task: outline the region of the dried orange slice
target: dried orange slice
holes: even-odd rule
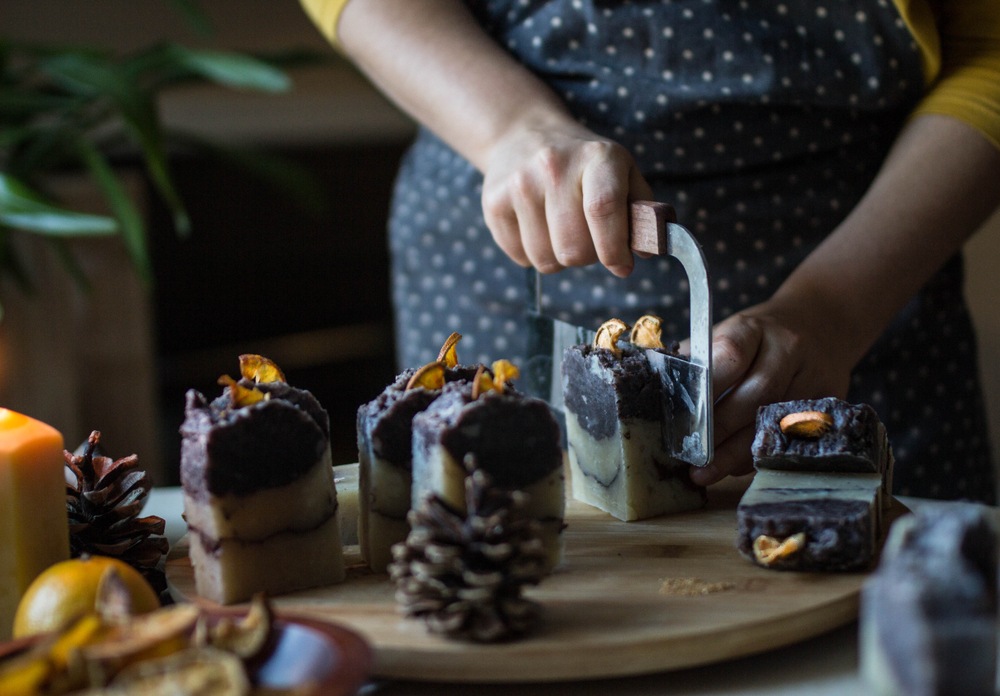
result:
[[[243,354],[239,356],[240,370],[242,377],[246,379],[251,379],[258,383],[263,382],[286,382],[285,376],[279,367],[271,360],[265,357],[254,354]]]
[[[811,438],[820,438],[830,430],[834,424],[833,417],[828,413],[817,411],[802,411],[788,414],[781,419],[779,423],[780,432],[790,437]]]
[[[753,553],[758,562],[766,566],[770,566],[784,559],[796,555],[806,544],[806,535],[800,532],[783,539],[779,539],[765,535],[758,536],[753,542]]]
[[[263,593],[259,593],[253,597],[248,613],[241,618],[224,617],[212,624],[205,615],[200,618],[195,634],[194,645],[220,649],[236,655],[244,660],[251,660],[261,654],[269,643],[273,635],[274,617],[273,609]]]
[[[236,655],[210,647],[186,649],[162,658],[134,663],[116,676],[111,683],[113,693],[157,694],[185,694],[189,696],[243,696],[251,692],[251,685],[244,668],[242,660]]]
[[[437,361],[444,363],[446,367],[455,367],[458,363],[456,346],[463,336],[455,331],[445,341],[437,357]]]
[[[632,327],[629,340],[632,344],[642,348],[656,349],[665,347],[662,342],[662,322],[660,318],[654,315],[644,315],[638,319]]]
[[[431,390],[441,389],[444,385],[445,381],[445,371],[446,367],[443,362],[436,361],[428,364],[420,368],[412,375],[405,388],[407,390],[418,388],[423,388]]]
[[[231,403],[235,408],[240,408],[252,405],[266,398],[266,394],[258,389],[245,387],[228,375],[219,376],[218,384],[228,387],[230,394]]]
[[[507,384],[520,376],[519,368],[507,359],[496,360],[492,365],[494,377],[494,383],[498,391],[503,392]]]
[[[612,318],[604,322],[599,328],[595,336],[593,344],[594,348],[602,348],[610,350],[617,357],[621,355],[621,349],[617,347],[617,342],[621,335],[630,328],[624,321],[616,318]]]
[[[476,373],[473,379],[471,398],[474,400],[478,399],[481,395],[494,389],[495,387],[494,381],[488,373],[484,365],[479,365]]]
[[[129,622],[111,627],[100,639],[83,646],[79,652],[90,675],[103,675],[105,681],[126,666],[142,660],[158,658],[175,653],[190,646],[188,638],[198,619],[201,610],[195,605],[184,604],[169,606],[150,613],[135,616]]]

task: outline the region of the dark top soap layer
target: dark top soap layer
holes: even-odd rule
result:
[[[854,570],[868,567],[874,558],[871,505],[867,502],[819,498],[747,505],[740,504],[737,512],[738,524],[738,549],[747,558],[753,558],[752,547],[755,539],[761,535],[783,539],[798,533],[805,533],[807,540],[805,547],[797,554],[773,567],[781,569],[800,570]]]
[[[210,403],[199,391],[191,390],[186,395],[185,419],[182,425],[181,480],[185,491],[194,497],[231,494],[242,495],[287,484],[305,474],[323,455],[329,444],[329,419],[326,412],[310,392],[281,383],[255,383],[243,379],[239,384],[266,392],[270,397],[249,406],[233,408],[228,389]]]
[[[412,461],[411,427],[414,416],[428,407],[441,394],[440,390],[429,390],[421,387],[407,390],[406,386],[416,369],[406,369],[374,399],[359,408],[357,419],[359,450],[364,451],[370,446],[374,455],[403,468],[411,469]],[[479,366],[460,366],[445,370],[445,383],[466,382],[473,379]]]
[[[440,397],[426,410],[413,419],[414,446],[428,452],[439,442],[455,460],[462,462],[471,454],[477,467],[486,471],[498,487],[519,488],[544,478],[562,465],[561,439],[558,425],[545,401],[526,396],[509,388],[503,394],[493,391],[481,395],[473,401],[471,397],[471,384],[456,383],[445,386]]]
[[[564,398],[567,411],[574,413],[584,429],[598,441],[611,436],[618,430],[618,421],[629,419],[662,420],[663,410],[659,377],[653,373],[643,351],[629,344],[621,343],[622,357],[616,357],[607,349],[583,345],[574,346],[566,350],[563,357],[563,376]]]
[[[800,467],[814,469],[818,466],[827,471],[858,472],[880,472],[883,442],[878,415],[868,404],[850,404],[835,397],[813,400],[798,400],[771,404],[760,407],[757,414],[755,438],[752,445],[752,455],[759,468],[790,469]],[[818,411],[829,414],[834,422],[828,432],[817,438],[787,436],[780,431],[779,423],[785,415],[805,411]],[[810,460],[819,460],[815,466],[810,465]]]

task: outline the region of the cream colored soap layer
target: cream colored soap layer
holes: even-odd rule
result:
[[[341,582],[345,576],[337,515],[332,515],[318,527],[308,532],[288,532],[276,534],[264,540],[250,541],[229,538],[219,541],[217,549],[206,548],[204,538],[197,533],[190,534],[190,557],[195,573],[196,589],[199,596],[223,604],[246,601],[258,592],[278,595],[309,588],[323,586]]]
[[[374,572],[384,572],[391,559],[391,547],[395,544],[405,541],[409,528],[406,517],[410,507],[411,485],[411,476],[410,472],[370,453],[361,452],[359,466],[359,501],[358,538],[362,557]]]
[[[618,423],[618,430],[608,438],[596,440],[584,429],[574,413],[566,412],[566,422],[572,493],[575,499],[602,510],[623,521],[630,521],[697,509],[704,505],[703,492],[679,477],[662,478],[654,462],[665,462],[669,460],[663,449],[660,422],[633,420]]]
[[[266,489],[242,496],[228,495],[211,495],[208,501],[193,498],[185,492],[185,518],[190,526],[215,539],[235,537],[250,541],[263,539],[277,533],[292,530],[310,530],[335,512],[337,505],[329,447],[324,454],[303,477],[283,486]]]
[[[337,496],[337,513],[342,545],[358,545],[359,487],[359,475],[357,463],[333,466],[333,473]]]

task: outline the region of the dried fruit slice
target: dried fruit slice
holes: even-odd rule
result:
[[[84,646],[80,652],[93,681],[103,684],[127,665],[143,660],[157,658],[177,652],[188,647],[190,634],[197,621],[200,611],[196,605],[184,604],[167,607],[154,612],[133,617],[130,622],[111,627],[100,640]]]
[[[196,646],[206,646],[228,651],[248,662],[263,653],[273,635],[274,615],[273,609],[262,593],[254,596],[249,609],[244,617],[235,619],[224,617],[213,624],[203,615],[199,621],[194,642]]]
[[[621,354],[621,349],[617,347],[617,342],[621,335],[629,329],[628,325],[623,321],[615,317],[604,322],[599,328],[596,333],[593,344],[594,348],[603,348],[609,350],[618,358]]]
[[[246,379],[251,379],[258,383],[263,382],[286,382],[286,378],[280,368],[271,360],[265,357],[254,354],[243,354],[239,356],[240,370],[242,377]]]
[[[496,360],[492,365],[492,369],[494,376],[493,381],[496,389],[502,393],[505,389],[507,384],[520,376],[519,368],[507,359]]]
[[[59,693],[78,689],[86,685],[86,674],[77,670],[71,675],[67,672],[70,662],[78,651],[85,645],[99,639],[105,630],[101,617],[94,613],[87,613],[59,632],[47,635],[33,646],[28,652],[0,663],[0,694],[7,696],[31,696],[56,690],[44,687],[60,684]]]
[[[471,395],[472,400],[478,399],[481,394],[491,391],[495,388],[494,381],[488,373],[484,365],[479,365],[473,379]]]
[[[240,408],[252,405],[266,398],[266,395],[258,389],[244,387],[228,375],[224,375],[218,378],[218,384],[229,388],[231,402],[234,408]]]
[[[660,318],[654,315],[644,315],[636,321],[631,330],[629,341],[636,346],[643,348],[655,349],[664,348],[662,341],[662,322]]]
[[[420,387],[431,390],[441,389],[444,385],[445,381],[445,371],[446,367],[443,362],[436,361],[423,366],[414,373],[404,389],[408,390]]]
[[[765,535],[761,535],[754,540],[753,547],[753,553],[758,562],[766,566],[772,565],[783,559],[792,556],[805,546],[807,536],[803,533],[798,533],[781,540]]]
[[[779,423],[779,428],[782,433],[790,437],[819,438],[831,429],[834,421],[830,414],[819,411],[812,410],[792,413],[783,417]]]
[[[446,367],[455,367],[458,363],[456,346],[463,336],[455,331],[445,341],[437,357],[437,361],[444,363]]]
[[[212,647],[186,649],[168,656],[133,664],[117,675],[110,685],[112,693],[141,694],[145,696],[164,696],[182,694],[189,696],[242,696],[251,692],[251,687],[240,657]]]

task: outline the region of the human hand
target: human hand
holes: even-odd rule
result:
[[[485,168],[482,203],[486,223],[499,247],[520,266],[533,266],[541,273],[553,273],[568,267],[589,265],[599,261],[616,276],[625,277],[632,272],[633,259],[628,240],[628,205],[630,200],[652,200],[652,190],[639,172],[632,157],[621,145],[599,136],[572,121],[556,125],[514,129],[495,146]]]
[[[766,404],[789,400],[834,396],[845,398],[849,384],[850,372],[856,360],[848,332],[835,330],[836,323],[824,321],[824,315],[804,299],[781,301],[772,299],[730,317],[714,327],[712,347],[712,384],[715,397],[714,418],[714,459],[707,467],[691,467],[691,480],[700,485],[709,485],[729,475],[744,475],[752,470],[751,445],[754,438],[757,407]]]

